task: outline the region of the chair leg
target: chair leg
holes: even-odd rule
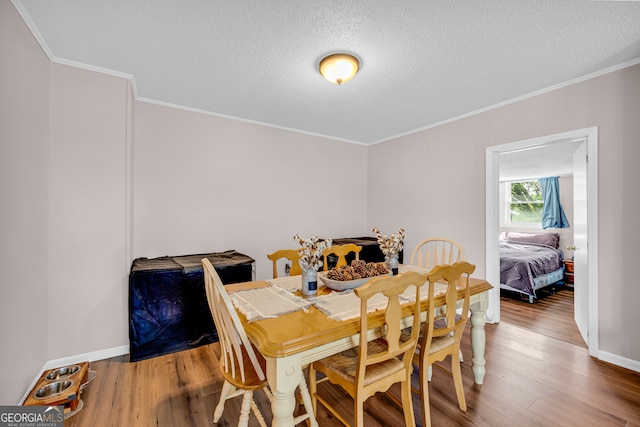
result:
[[[224,410],[224,406],[227,399],[234,391],[235,393],[235,388],[229,382],[225,381],[222,388],[220,397],[219,402],[214,411],[214,416],[213,420],[216,424],[220,419],[222,415]]]
[[[364,401],[359,400],[357,396],[354,400],[354,426],[357,427],[362,427],[364,426],[363,421],[364,423]]]
[[[270,403],[271,402],[273,401],[273,396],[268,386],[265,386],[263,389],[264,392]]]
[[[405,425],[409,427],[415,427],[415,418],[413,408],[412,397],[411,382],[411,378],[410,373],[406,380],[401,383],[402,406],[405,419]]]
[[[423,366],[420,367],[420,386],[421,404],[423,424],[424,427],[431,427],[430,411],[429,394],[429,382],[431,371],[431,365],[425,370]]]
[[[301,380],[299,384],[300,393],[304,406],[306,412],[306,416],[302,416],[298,419],[301,421],[305,419],[309,419],[309,425],[312,427],[318,427],[318,424],[315,418],[315,411],[313,406],[311,396],[303,373]],[[297,417],[296,419],[296,424],[299,422]]]
[[[459,356],[459,352],[457,350],[451,354],[452,374],[456,391],[459,407],[462,411],[466,411],[466,401],[465,397]]]
[[[316,372],[314,368],[312,363],[309,367],[309,391],[311,399],[311,404],[313,415],[317,414],[317,393]]]
[[[250,402],[252,410],[257,419],[257,420],[261,427],[268,427],[266,422],[258,407],[253,398],[251,398],[251,402]],[[243,402],[244,404],[244,399]]]
[[[248,425],[250,409],[253,402],[253,391],[249,390],[246,390],[243,395],[243,400],[241,405],[241,409],[238,423],[238,427],[247,427]]]

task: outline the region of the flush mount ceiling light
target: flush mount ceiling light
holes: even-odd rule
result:
[[[320,61],[319,68],[320,73],[330,82],[340,85],[352,79],[359,70],[359,61],[355,56],[344,53],[339,53],[327,56]]]

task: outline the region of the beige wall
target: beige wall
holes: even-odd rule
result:
[[[485,207],[484,159],[486,147],[590,126],[600,126],[600,161],[600,343],[604,350],[631,360],[640,361],[637,302],[639,292],[632,269],[638,249],[639,170],[635,167],[639,157],[640,65],[369,148],[130,100],[128,80],[48,62],[9,2],[0,5],[0,50],[10,67],[1,67],[2,97],[1,123],[2,273],[1,333],[2,345],[0,404],[15,404],[47,361],[128,346],[127,277],[132,257],[236,249],[256,258],[259,279],[271,274],[265,254],[276,248],[293,246],[292,234],[335,236],[370,234],[371,225],[390,233],[405,226],[409,249],[423,236],[444,235],[461,241],[481,276],[484,272]]]
[[[408,257],[417,243],[428,237],[448,237],[461,243],[468,259],[476,262],[478,275],[484,275],[484,247],[485,235],[484,220],[485,216],[484,207],[485,190],[484,183],[484,148],[479,142],[481,136],[475,135],[483,122],[478,116],[467,119],[467,126],[447,125],[372,146],[369,150],[369,175],[368,222],[374,224],[384,232],[393,232],[403,226],[407,234],[405,245]],[[392,161],[397,167],[389,167]]]
[[[369,234],[366,225],[367,147],[331,140],[169,108],[143,102],[136,102],[134,165],[134,257],[190,254],[235,249],[255,259],[258,279],[271,278],[271,263],[265,255],[277,249],[297,247],[292,235],[297,233],[304,237],[343,237]]]
[[[638,363],[640,359],[640,331],[634,326],[640,324],[640,311],[634,307],[640,298],[640,288],[636,284],[634,266],[640,247],[640,223],[636,220],[640,205],[640,191],[636,188],[640,178],[640,145],[637,140],[640,133],[640,64],[499,108],[371,147],[369,153],[369,193],[393,194],[394,205],[388,199],[369,197],[367,210],[370,222],[389,227],[404,226],[407,230],[407,246],[412,247],[424,236],[444,235],[458,240],[464,245],[467,258],[477,264],[477,274],[485,274],[485,151],[487,147],[595,126],[599,126],[599,172],[598,177],[599,199],[598,211],[599,219],[599,339],[601,351]],[[391,157],[402,159],[402,172],[379,172]],[[403,212],[402,223],[397,223],[396,212]]]
[[[49,275],[48,360],[127,344],[128,293],[126,272],[130,264],[126,258],[127,154],[127,101],[130,90],[128,80],[54,63],[51,71],[49,182]]]
[[[47,360],[48,283],[47,267],[48,263],[48,158],[49,84],[50,62],[10,2],[2,0],[0,8],[0,100],[0,287],[2,294],[0,299],[0,404],[14,404],[26,392],[29,385]]]
[[[2,2],[2,29],[12,35],[0,39],[0,46],[11,67],[2,67],[2,103],[2,196],[4,209],[2,216],[2,284],[7,293],[2,300],[2,341],[16,343],[2,348],[2,378],[5,382],[0,392],[0,404],[16,404],[47,363],[71,363],[64,360],[125,353],[128,346],[128,275],[132,257],[217,251],[233,248],[256,258],[258,278],[268,278],[272,271],[265,254],[281,247],[295,247],[292,235],[346,236],[365,233],[367,151],[365,147],[134,101],[129,80],[50,62],[15,11]]]

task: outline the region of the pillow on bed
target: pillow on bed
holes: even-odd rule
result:
[[[541,244],[553,247],[553,248],[558,249],[559,245],[559,240],[560,238],[559,233],[530,233],[508,232],[503,232],[500,237],[501,240],[505,240],[516,243],[528,243]]]

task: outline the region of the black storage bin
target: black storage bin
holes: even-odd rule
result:
[[[366,262],[381,262],[385,261],[384,255],[380,249],[376,237],[353,237],[351,238],[340,238],[332,239],[332,245],[342,245],[352,243],[362,247],[362,249],[359,256],[360,260],[364,260]],[[329,269],[334,268],[337,262],[338,257],[334,255],[328,255],[327,260]],[[345,257],[349,266],[351,261],[355,259],[355,255],[352,252]],[[403,263],[403,251],[400,251],[398,255],[398,262]]]
[[[230,250],[225,252],[149,259],[139,258],[133,261],[129,278],[129,319],[130,361],[136,361],[217,342],[218,338],[209,308],[204,287],[204,278],[201,259],[206,257],[210,260],[224,284],[250,281],[254,279],[255,260],[234,250]]]

